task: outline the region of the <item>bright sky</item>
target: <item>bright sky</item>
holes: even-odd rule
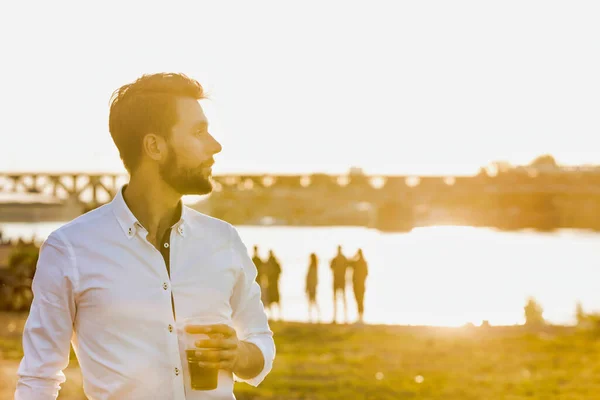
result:
[[[1,125],[0,170],[123,171],[122,166],[107,129],[108,103],[112,91],[142,74],[165,71],[183,72],[200,81],[212,97],[204,104],[215,135],[224,145],[213,172],[344,172],[355,165],[370,173],[472,173],[492,159],[524,164],[540,153],[553,153],[561,164],[600,163],[600,2],[594,1],[347,1],[216,1],[123,2],[119,1],[85,2],[2,2],[0,6],[0,34],[3,40],[0,73]]]

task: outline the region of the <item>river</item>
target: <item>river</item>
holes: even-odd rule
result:
[[[250,251],[255,243],[264,257],[271,248],[281,261],[283,271],[280,283],[283,319],[294,321],[307,321],[308,317],[304,286],[310,252],[315,252],[319,258],[319,282],[317,297],[324,322],[330,322],[333,314],[332,281],[328,261],[335,255],[337,244],[342,245],[346,256],[353,256],[360,246],[370,266],[365,303],[365,322],[375,324],[399,324],[459,326],[469,322],[478,325],[485,319],[493,325],[507,325],[524,322],[523,307],[528,296],[534,296],[543,306],[545,319],[554,323],[571,324],[574,320],[576,302],[581,301],[585,311],[600,310],[600,234],[569,230],[546,233],[529,231],[504,232],[491,229],[455,226],[442,226],[418,228],[409,233],[385,233],[361,227],[278,227],[238,226],[240,234]],[[0,223],[0,228],[7,237],[30,237],[34,234],[43,239],[61,223],[22,224]],[[353,294],[350,289],[347,293],[351,323],[357,316]]]

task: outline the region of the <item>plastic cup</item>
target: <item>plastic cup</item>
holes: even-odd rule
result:
[[[195,354],[198,349],[195,344],[196,341],[211,338],[206,334],[192,334],[185,331],[185,327],[189,325],[199,325],[206,326],[226,323],[225,319],[218,317],[191,317],[176,321],[180,352],[185,357],[184,378],[186,382],[192,390],[213,390],[217,388],[218,384],[218,369],[202,367],[199,364],[200,361]]]

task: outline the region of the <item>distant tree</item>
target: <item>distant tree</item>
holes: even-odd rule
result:
[[[4,289],[5,295],[8,303],[3,306],[12,311],[21,311],[28,310],[31,304],[33,297],[31,286],[37,263],[39,252],[39,248],[32,244],[23,244],[16,247],[9,257],[8,266],[8,273],[6,285]]]
[[[534,298],[530,297],[527,302],[524,308],[525,318],[525,325],[530,326],[541,326],[545,325],[545,321],[543,317],[543,309],[541,306]]]
[[[558,165],[555,159],[552,155],[546,154],[547,155],[543,155],[539,156],[532,161],[529,165],[533,167],[552,168],[554,168],[553,169],[558,167]]]
[[[596,331],[600,331],[600,313],[586,313],[583,308],[581,302],[576,303],[576,309],[575,314],[578,327],[584,329],[591,329]]]
[[[39,247],[32,242],[16,246],[9,256],[8,265],[9,269],[12,271],[13,275],[26,278],[33,278],[35,271],[39,254]]]
[[[495,175],[509,172],[514,168],[509,162],[500,160],[501,161],[494,161],[490,163],[489,168]]]

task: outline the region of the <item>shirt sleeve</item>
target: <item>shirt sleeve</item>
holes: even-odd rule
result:
[[[232,246],[235,260],[241,267],[231,300],[233,312],[233,324],[238,336],[239,340],[255,344],[262,352],[264,359],[264,368],[256,377],[249,379],[242,379],[234,374],[234,380],[245,382],[253,386],[258,386],[271,370],[276,351],[272,332],[269,327],[268,320],[261,298],[261,289],[256,282],[257,270],[248,253],[247,249],[236,230],[232,226]]]
[[[70,348],[75,310],[71,270],[74,263],[70,250],[55,232],[42,244],[32,286],[34,296],[23,334],[23,357],[18,370],[18,381],[14,400],[53,400],[57,398],[60,386],[66,380],[63,371],[69,363]]]

